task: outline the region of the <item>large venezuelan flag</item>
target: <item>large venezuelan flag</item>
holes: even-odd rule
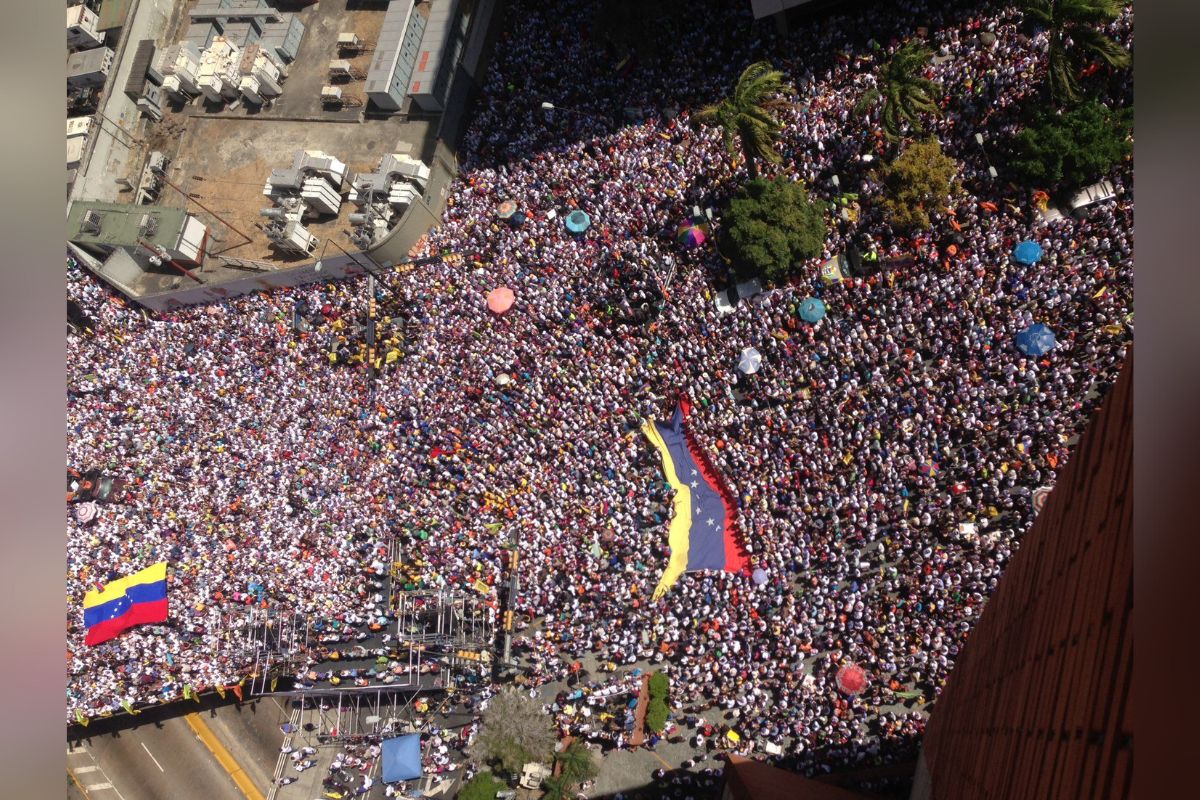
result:
[[[642,425],[643,432],[659,453],[668,482],[675,491],[673,516],[668,533],[670,556],[668,564],[654,592],[654,599],[661,597],[686,571],[709,570],[741,571],[747,568],[747,559],[737,539],[735,507],[731,497],[699,448],[682,427],[690,405],[683,399],[677,407],[669,424],[656,423],[651,419]]]
[[[85,645],[93,646],[113,638],[134,625],[165,621],[168,616],[166,562],[161,562],[129,576],[121,578],[108,584],[101,590],[92,590],[86,593],[84,600],[84,621],[87,628]]]

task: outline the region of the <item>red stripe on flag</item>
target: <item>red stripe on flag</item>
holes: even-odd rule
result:
[[[681,395],[678,401],[683,412],[685,438],[690,454],[700,469],[702,476],[709,485],[721,498],[725,513],[725,522],[724,529],[725,571],[734,572],[749,571],[749,560],[742,543],[737,523],[737,515],[736,504],[730,490],[703,450],[699,447],[686,424],[692,405],[686,396]]]
[[[92,646],[102,643],[116,637],[129,628],[136,625],[166,621],[168,617],[168,599],[134,604],[121,616],[101,622],[89,628],[85,638],[85,645]]]

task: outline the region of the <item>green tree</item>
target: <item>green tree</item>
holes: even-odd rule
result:
[[[555,760],[562,765],[562,775],[568,785],[578,785],[597,776],[599,771],[592,753],[580,740],[574,740],[562,751],[555,754]]]
[[[543,793],[542,800],[567,800],[571,797],[570,784],[567,780],[565,775],[551,776],[543,780],[542,785]]]
[[[908,41],[889,60],[877,76],[877,86],[867,90],[855,106],[854,113],[859,114],[874,105],[881,97],[883,101],[881,120],[884,132],[893,142],[900,138],[904,123],[908,123],[915,132],[924,131],[918,114],[925,113],[939,115],[940,111],[935,98],[941,91],[938,84],[924,76],[934,51],[914,41]]]
[[[1089,100],[1060,115],[1049,111],[1035,112],[1033,121],[1016,136],[1014,142],[1015,155],[1009,166],[1030,187],[1047,189],[1060,196],[1090,183],[1099,178],[1131,152],[1132,108],[1113,110],[1094,100]]]
[[[489,773],[483,772],[478,774],[470,781],[464,785],[457,795],[458,800],[495,800],[496,793],[508,788],[507,784],[497,779]]]
[[[669,715],[669,710],[665,702],[660,699],[653,699],[649,701],[645,718],[645,726],[652,731],[658,733],[664,729],[666,721]]]
[[[723,217],[725,252],[735,263],[737,270],[744,275],[764,276],[771,281],[778,282],[800,268],[803,262],[821,255],[827,233],[823,205],[810,200],[803,184],[782,178],[771,180],[754,180],[747,184],[731,201]]]
[[[651,698],[660,698],[665,701],[669,694],[669,679],[667,675],[660,671],[656,671],[650,677],[648,683],[648,690]]]
[[[1122,0],[1023,0],[1022,9],[1027,18],[1048,30],[1049,44],[1047,59],[1047,88],[1052,103],[1060,106],[1078,101],[1080,97],[1079,71],[1091,61],[1098,57],[1112,67],[1123,68],[1131,64],[1131,54],[1118,43],[1099,30],[1099,26],[1112,22],[1121,14]],[[1068,47],[1068,41],[1075,47]]]
[[[731,157],[736,154],[735,135],[740,141],[751,180],[758,179],[757,159],[778,164],[782,159],[774,146],[783,127],[776,117],[775,112],[791,104],[781,95],[794,92],[793,88],[784,82],[782,72],[773,68],[767,61],[750,64],[740,76],[732,94],[717,104],[703,108],[695,114],[695,120],[701,124],[720,127],[726,148]]]
[[[540,705],[523,693],[509,686],[502,690],[492,698],[482,716],[482,728],[470,752],[473,758],[498,765],[503,771],[511,775],[518,775],[526,762],[546,762],[552,755],[555,737],[550,718],[542,712]]]
[[[880,177],[885,189],[883,202],[892,223],[896,228],[907,231],[916,229],[927,230],[931,225],[929,210],[943,204],[956,189],[952,181],[959,168],[954,160],[943,153],[939,142],[932,138],[910,144],[903,153],[882,169]]]

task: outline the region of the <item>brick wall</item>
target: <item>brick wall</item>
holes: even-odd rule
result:
[[[1132,713],[1129,701],[1132,664],[1132,349],[1122,373],[1077,446],[1072,457],[968,639],[934,711],[925,736],[923,755],[929,774],[929,797],[941,800],[1005,798],[1124,798],[1130,796],[1132,767]]]

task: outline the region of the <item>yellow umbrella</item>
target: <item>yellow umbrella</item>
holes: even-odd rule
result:
[[[736,743],[740,741],[741,737],[736,731],[729,730],[726,735],[728,739],[732,742]]]

